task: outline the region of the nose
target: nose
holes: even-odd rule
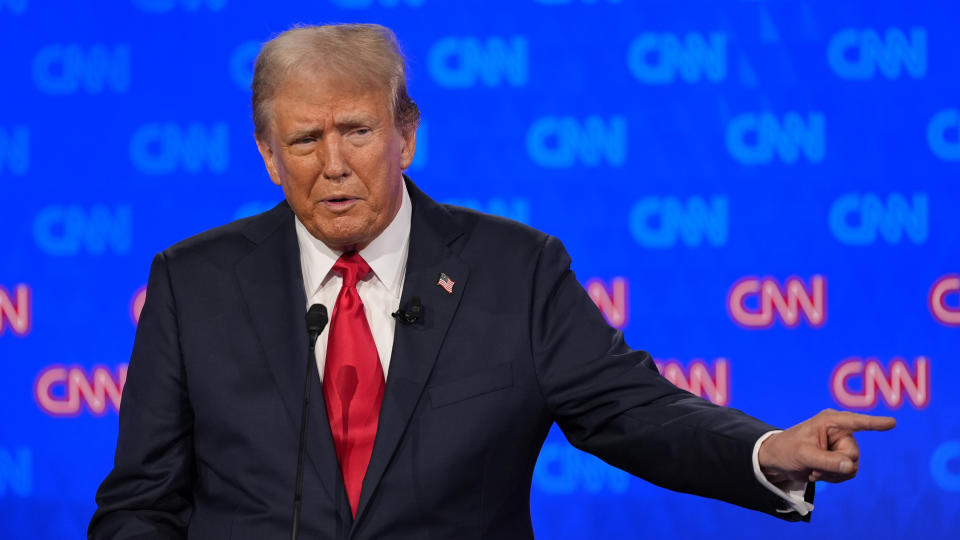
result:
[[[344,144],[336,134],[325,137],[318,149],[322,154],[320,157],[322,165],[322,173],[324,177],[329,180],[338,180],[347,177],[350,173],[350,169],[343,153]]]

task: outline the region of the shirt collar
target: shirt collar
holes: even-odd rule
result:
[[[412,205],[405,183],[403,187],[401,206],[397,214],[384,231],[358,253],[367,263],[378,280],[398,299],[401,295],[403,278],[408,251],[412,214]],[[308,300],[323,286],[330,275],[332,268],[342,253],[329,247],[310,233],[297,217],[295,223],[297,238],[300,249],[302,273]]]

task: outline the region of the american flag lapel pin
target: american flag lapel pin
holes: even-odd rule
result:
[[[443,289],[449,294],[453,294],[453,289],[455,282],[446,274],[441,272],[438,280],[437,285]]]

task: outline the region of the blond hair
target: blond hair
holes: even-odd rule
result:
[[[305,69],[351,81],[363,88],[383,89],[388,97],[388,106],[393,114],[396,126],[405,133],[416,129],[420,115],[418,107],[407,93],[405,60],[394,33],[386,27],[375,24],[338,24],[318,26],[297,26],[278,35],[265,44],[256,58],[252,83],[252,109],[256,138],[263,139],[269,131],[270,115],[270,102],[285,80],[293,73]]]

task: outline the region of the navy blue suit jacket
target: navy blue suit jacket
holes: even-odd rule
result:
[[[532,475],[542,442],[555,421],[573,445],[631,473],[668,488],[714,498],[795,520],[797,514],[776,514],[779,501],[754,479],[750,455],[756,438],[772,427],[733,409],[720,408],[677,388],[661,377],[648,353],[629,349],[620,332],[611,328],[572,274],[568,255],[557,239],[508,220],[435,203],[408,181],[413,207],[411,240],[401,305],[416,295],[423,301],[424,319],[415,325],[397,327],[376,440],[355,519],[351,517],[327,422],[319,379],[313,381],[304,483],[301,539],[532,539],[529,505]],[[89,526],[89,538],[274,539],[289,536],[307,342],[304,319],[305,299],[293,213],[285,202],[269,211],[201,234],[161,252],[154,261],[123,394],[115,466],[97,493],[98,508]],[[441,271],[456,281],[451,295],[436,284]]]

